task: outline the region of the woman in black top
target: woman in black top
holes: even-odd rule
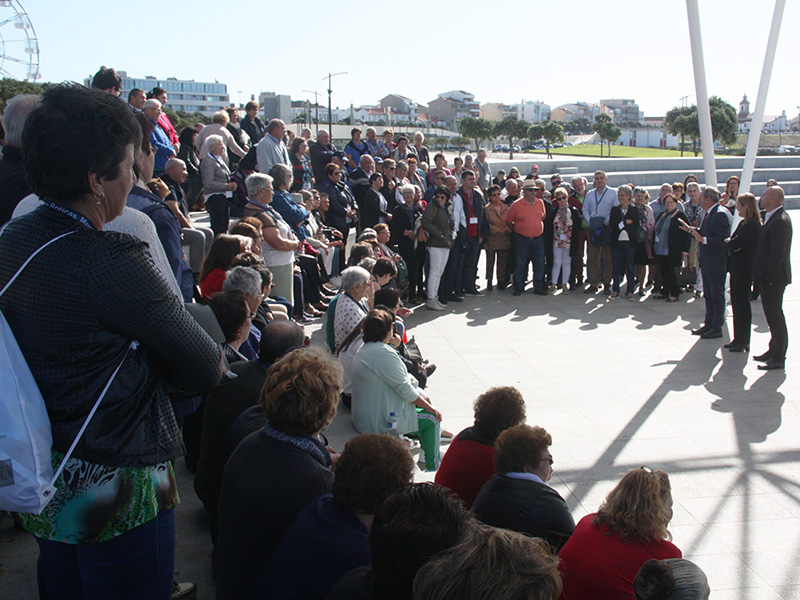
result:
[[[200,172],[200,159],[198,151],[195,147],[194,141],[198,133],[193,127],[184,127],[179,136],[180,147],[177,154],[177,158],[183,160],[186,166],[188,177],[184,185],[189,205],[192,210],[202,209],[204,204],[204,200],[201,196],[202,188],[202,178]]]
[[[752,282],[752,265],[757,249],[761,226],[761,219],[756,199],[753,194],[748,193],[739,196],[736,207],[742,219],[731,237],[726,241],[730,254],[728,266],[730,274],[730,293],[734,325],[734,337],[731,343],[724,345],[732,352],[745,352],[749,351],[752,313],[750,303],[750,293]]]
[[[668,302],[674,302],[679,299],[680,289],[677,283],[677,270],[681,265],[683,258],[688,256],[691,238],[687,232],[680,229],[680,224],[687,221],[686,215],[679,208],[679,204],[676,197],[672,194],[667,194],[664,199],[665,211],[660,216],[654,227],[653,250],[662,275],[662,294],[653,297],[660,299],[664,299]]]

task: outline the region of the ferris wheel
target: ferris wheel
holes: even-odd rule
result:
[[[5,77],[32,82],[36,82],[39,77],[39,46],[33,26],[27,13],[18,0],[0,0],[0,77]]]

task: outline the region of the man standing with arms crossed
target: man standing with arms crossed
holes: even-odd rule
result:
[[[462,288],[465,294],[475,296],[484,296],[477,289],[476,284],[478,261],[483,240],[488,237],[488,222],[485,217],[485,203],[482,195],[476,187],[476,177],[474,172],[465,169],[462,175],[462,185],[455,194],[453,201],[453,212],[455,225],[458,231],[458,237],[465,239],[463,268],[461,277],[457,276],[454,288],[455,294],[459,294]]]
[[[587,193],[583,203],[583,218],[590,226],[590,236],[593,229],[597,232],[596,238],[605,238],[600,240],[598,245],[590,240],[588,252],[589,258],[587,268],[590,285],[585,289],[585,293],[593,293],[598,291],[598,283],[601,277],[601,257],[602,259],[602,281],[604,288],[604,294],[608,295],[612,292],[610,284],[612,268],[612,260],[610,246],[610,214],[613,207],[619,204],[616,190],[607,186],[608,177],[605,172],[599,170],[594,173],[594,188]]]
[[[761,205],[766,210],[765,223],[761,230],[759,245],[754,267],[754,278],[759,284],[763,308],[771,334],[768,352],[753,358],[765,364],[757,366],[762,370],[784,369],[786,352],[788,345],[788,332],[782,306],[785,288],[791,281],[790,255],[792,236],[792,223],[783,206],[784,198],[784,190],[778,186],[771,186],[765,191],[761,198]]]

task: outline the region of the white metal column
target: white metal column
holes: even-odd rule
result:
[[[701,138],[701,145],[705,175],[705,184],[716,186],[717,184],[713,139],[708,98],[700,22],[699,15],[698,0],[686,0],[696,90],[697,108]]]
[[[772,72],[776,50],[785,4],[785,0],[776,0],[772,22],[763,65],[762,73],[748,140],[740,188],[740,193],[749,193],[754,170],[763,122],[766,100]]]

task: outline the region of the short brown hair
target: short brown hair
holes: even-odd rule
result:
[[[414,463],[407,449],[396,437],[379,434],[361,434],[349,440],[334,467],[335,476],[332,488],[332,494],[337,503],[354,513],[371,514],[391,495],[413,481]]]
[[[335,415],[342,383],[342,366],[328,353],[320,347],[307,347],[292,351],[271,366],[261,393],[260,402],[265,411],[270,426],[278,431],[295,436],[308,436],[316,433],[328,425]]]
[[[244,111],[254,110],[252,109],[258,110],[259,106],[257,102],[251,100],[251,101],[247,102],[244,108],[246,110]]]
[[[552,444],[552,437],[547,431],[540,427],[521,424],[505,430],[498,437],[495,443],[495,456],[494,460],[495,470],[499,475],[511,472],[524,472],[526,468],[537,468],[540,464],[542,451]]]
[[[390,312],[384,309],[374,308],[368,313],[363,322],[363,339],[365,343],[374,342],[382,342],[394,326],[394,315]]]
[[[414,600],[483,600],[489,598],[501,598],[505,600],[553,600],[560,596],[562,589],[561,577],[558,568],[558,557],[551,552],[547,542],[539,538],[532,538],[520,533],[478,524],[464,540],[449,550],[433,558],[419,570],[414,580],[413,595]]]
[[[593,525],[607,524],[612,531],[618,531],[623,541],[639,540],[643,543],[663,539],[672,539],[667,527],[672,516],[671,489],[667,473],[661,470],[655,471],[642,467],[628,472],[607,496],[593,519]]]
[[[500,386],[491,388],[479,396],[473,404],[474,414],[474,430],[482,437],[494,442],[500,433],[513,426],[524,423],[526,416],[526,407],[524,399],[517,388],[510,386]]]

